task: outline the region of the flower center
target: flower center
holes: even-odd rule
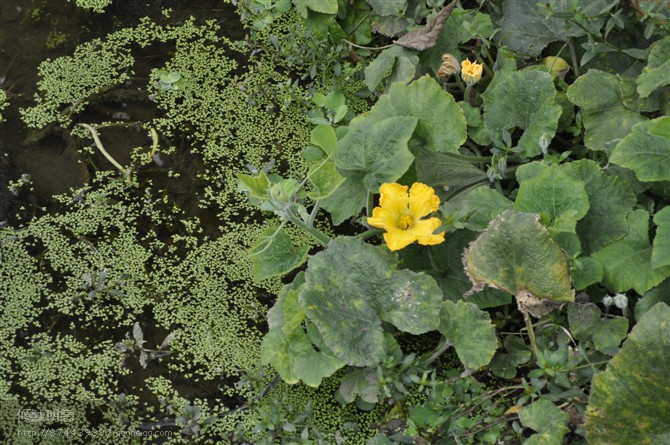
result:
[[[401,215],[398,221],[398,225],[400,229],[404,230],[411,226],[413,221],[413,220],[412,216],[408,215]]]

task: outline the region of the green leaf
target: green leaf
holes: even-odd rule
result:
[[[582,304],[578,303],[572,303],[568,305],[567,313],[570,331],[575,338],[581,342],[590,341],[592,340],[597,327],[601,320],[601,310],[594,303],[586,303]]]
[[[566,173],[583,181],[589,202],[589,211],[577,224],[577,232],[582,243],[582,254],[589,255],[593,252],[622,237],[628,232],[627,216],[637,201],[636,196],[629,183],[621,179],[606,173],[594,162],[589,160],[582,160],[568,163],[563,166]]]
[[[583,218],[589,210],[589,201],[584,182],[574,178],[565,173],[562,168],[557,165],[552,165],[530,179],[521,180],[514,207],[515,209],[529,213],[539,213],[543,222],[549,227],[550,232],[574,232],[577,221]]]
[[[570,304],[568,307],[568,319],[571,332],[575,338],[581,342],[592,342],[597,350],[606,354],[613,355],[618,351],[618,346],[625,337],[628,332],[628,319],[620,317],[602,319],[600,309],[595,305],[591,303],[584,304]]]
[[[670,206],[667,206],[655,214],[653,221],[657,226],[656,235],[654,239],[652,253],[651,264],[654,269],[661,267],[670,265]]]
[[[372,8],[375,13],[380,16],[395,15],[400,15],[405,7],[407,0],[367,0],[368,3]]]
[[[531,405],[526,407],[521,411],[520,416],[521,423],[526,427],[530,428],[538,433],[533,435],[523,442],[524,445],[561,445],[565,434],[570,430],[567,426],[569,418],[568,414],[546,399],[539,399]]]
[[[357,239],[341,237],[332,241],[327,249],[310,258],[309,267],[305,275],[306,283],[300,294],[300,302],[309,319],[314,323],[322,334],[323,340],[336,356],[353,366],[374,366],[385,356],[382,321],[390,322],[400,330],[414,334],[421,334],[437,328],[442,294],[434,280],[428,275],[407,270],[394,270],[397,262],[396,257],[383,248],[366,244]]]
[[[670,84],[670,36],[666,36],[664,39],[654,42],[650,48],[648,64],[637,79],[637,89],[641,98],[646,98],[655,90],[659,88]]]
[[[495,355],[489,366],[494,375],[502,378],[511,379],[516,376],[519,365],[528,363],[532,356],[531,350],[526,346],[521,338],[515,335],[506,335],[503,340],[503,344],[507,353],[500,352]]]
[[[290,285],[284,286],[278,296],[277,301],[268,313],[269,331],[264,338],[261,344],[261,360],[264,365],[271,364],[277,371],[285,382],[294,384],[301,380],[306,384],[313,387],[319,386],[323,378],[328,377],[344,366],[344,362],[334,357],[327,347],[320,345],[317,352],[303,330],[302,325],[305,315],[298,302],[299,291],[304,280],[301,273]]]
[[[365,73],[364,82],[371,91],[374,91],[384,78],[388,77],[391,73],[397,56],[393,55],[391,51],[398,47],[394,46],[383,51],[371,62],[368,65],[365,69]],[[402,50],[409,51],[403,47]]]
[[[589,286],[600,282],[603,278],[604,274],[604,270],[601,264],[593,258],[589,257],[581,257],[574,260],[574,267],[571,272],[573,283],[573,287],[577,290],[582,290]]]
[[[271,184],[271,183],[265,173],[261,173],[257,176],[253,176],[244,174],[238,174],[236,175],[240,181],[239,186],[240,191],[247,192],[253,197],[259,199],[267,199],[267,191]]]
[[[323,150],[328,156],[332,155],[335,150],[337,143],[337,138],[333,126],[321,124],[312,129],[311,134],[311,143],[316,145],[323,149]]]
[[[664,116],[653,120],[642,122],[634,126],[631,133],[626,136],[614,149],[610,157],[611,162],[633,170],[639,180],[646,182],[655,181],[670,181],[670,116]]]
[[[309,9],[315,12],[326,14],[336,14],[338,11],[338,0],[293,0],[293,2],[299,12],[304,10],[303,16],[306,16],[306,9]]]
[[[616,317],[610,319],[600,320],[596,327],[593,337],[594,344],[597,350],[604,353],[612,355],[617,352],[617,348],[626,336],[628,332],[629,324],[627,319],[623,317]]]
[[[644,294],[642,298],[638,300],[635,306],[635,317],[638,321],[642,316],[656,304],[662,302],[670,306],[670,279],[667,279],[658,286]]]
[[[366,204],[367,193],[361,185],[359,180],[352,178],[347,178],[327,197],[322,199],[320,203],[322,208],[329,212],[334,224],[338,225],[351,217],[357,215]]]
[[[461,207],[467,212],[467,227],[472,230],[483,231],[493,219],[505,210],[511,209],[515,204],[495,190],[489,187],[481,186],[468,193],[461,203]]]
[[[537,216],[512,210],[507,210],[496,218],[469,248],[464,255],[467,273],[475,288],[480,288],[485,284],[504,290],[518,297],[522,291],[527,291],[537,299],[547,299],[557,302],[574,301],[574,293],[571,288],[567,256],[552,239],[548,231],[540,224]]]
[[[530,157],[542,154],[540,139],[551,141],[555,134],[562,109],[555,101],[556,91],[551,75],[537,70],[526,70],[524,71],[506,71],[497,73],[496,77],[501,76],[498,80],[491,84],[483,95],[484,101],[484,122],[487,129],[492,138],[501,140],[503,131],[512,131],[517,127],[525,130],[518,142],[518,146],[524,149],[523,156]]]
[[[370,403],[377,403],[379,400],[378,396],[379,392],[379,384],[376,371],[367,369],[359,369],[352,372],[342,378],[338,393],[346,403],[352,403],[358,396],[364,401]]]
[[[431,150],[441,152],[455,152],[465,141],[467,137],[467,125],[462,111],[452,96],[448,93],[430,76],[425,76],[408,85],[401,83],[394,83],[391,87],[388,94],[382,96],[367,116],[372,119],[383,119],[395,116],[410,116],[418,119],[412,139],[412,146],[424,145]]]
[[[456,302],[444,301],[440,313],[440,324],[438,329],[454,346],[461,362],[469,369],[478,369],[488,364],[491,360],[497,348],[497,339],[494,326],[487,312],[480,310],[475,304],[461,301]]]
[[[585,130],[584,144],[590,149],[610,152],[619,141],[630,132],[634,125],[645,120],[641,115],[625,108],[621,98],[620,82],[616,75],[592,69],[585,74],[579,77],[567,90],[568,99],[573,103],[581,108]]]
[[[346,179],[338,173],[335,167],[335,163],[329,160],[322,163],[310,170],[308,174],[309,180],[313,187],[313,191],[309,192],[308,196],[315,201],[324,199],[332,195],[332,194]]]
[[[374,91],[381,82],[386,78],[391,75],[394,69],[397,59],[404,58],[410,61],[417,59],[415,52],[406,48],[398,46],[394,46],[384,50],[365,68],[365,77],[364,82],[370,90]]]
[[[539,9],[542,2],[531,0],[505,0],[502,5],[503,17],[498,23],[501,29],[498,35],[499,43],[516,52],[537,58],[548,44],[554,41],[563,41],[574,32],[574,28],[568,26],[565,20],[560,18],[547,17],[546,10]]]
[[[367,45],[372,39],[372,33],[371,20],[368,18],[371,12],[371,10],[365,0],[356,0],[353,2],[348,2],[346,9],[346,17],[339,23],[346,35],[347,39],[359,45]]]
[[[252,248],[249,255],[252,261],[253,269],[252,273],[254,282],[258,282],[274,276],[282,276],[303,264],[306,260],[309,249],[309,246],[294,247],[290,238],[286,231],[281,227],[270,227],[263,232]]]
[[[381,183],[394,182],[404,174],[413,162],[414,157],[406,146],[417,124],[417,118],[406,116],[398,116],[374,120],[364,115],[353,119],[347,133],[338,143],[334,158],[337,167],[340,173],[357,181],[360,189],[363,194],[367,191],[378,193]]]
[[[660,110],[670,111],[670,86],[659,89],[645,98],[641,98],[638,92],[637,87],[636,78],[624,77],[619,75],[620,79],[621,97],[624,104],[629,110],[637,112],[652,112]]]
[[[594,376],[584,427],[588,443],[621,445],[636,444],[658,444],[670,442],[670,355],[670,339],[668,335],[670,315],[670,307],[663,303],[658,303],[642,317],[629,335],[620,352],[613,357],[605,371]]]
[[[640,209],[632,212],[628,216],[629,231],[627,235],[591,255],[603,265],[604,273],[603,284],[615,292],[623,292],[633,289],[640,294],[643,294],[663,281],[670,273],[670,266],[666,266],[656,269],[651,268],[651,246],[649,240],[649,213],[645,210]]]
[[[480,179],[485,177],[485,173],[470,162],[459,159],[444,153],[438,153],[427,149],[423,149],[417,154],[416,161],[417,180],[434,188],[439,189],[450,190],[463,185],[471,184],[473,180]]]

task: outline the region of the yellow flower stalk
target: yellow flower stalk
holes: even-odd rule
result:
[[[471,86],[477,83],[481,78],[483,70],[483,65],[475,62],[471,62],[467,59],[461,63],[461,75],[463,79],[467,85]]]
[[[385,183],[380,188],[380,206],[374,208],[372,217],[367,219],[369,226],[385,229],[384,239],[389,249],[394,251],[399,250],[417,241],[423,245],[435,245],[443,242],[446,233],[432,234],[441,224],[440,219],[435,217],[427,219],[421,219],[438,210],[439,198],[431,187],[418,182],[413,184],[408,194],[408,187],[395,183]]]

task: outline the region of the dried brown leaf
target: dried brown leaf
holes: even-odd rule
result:
[[[457,4],[457,0],[453,0],[446,6],[426,24],[423,28],[410,32],[394,42],[395,44],[420,51],[422,51],[435,45],[438,37],[443,28],[446,21]]]

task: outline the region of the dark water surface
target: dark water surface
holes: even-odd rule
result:
[[[52,196],[68,192],[71,188],[83,186],[91,177],[96,169],[113,169],[112,165],[98,153],[85,160],[67,135],[68,129],[54,128],[41,132],[26,128],[20,118],[19,109],[32,106],[38,80],[38,66],[44,60],[72,54],[77,45],[97,37],[103,37],[116,30],[136,25],[142,17],[147,16],[158,23],[178,23],[192,16],[199,21],[216,20],[225,35],[235,40],[244,39],[244,32],[233,6],[220,0],[177,1],[173,0],[114,0],[104,13],[96,13],[77,7],[74,1],[60,0],[0,0],[0,86],[7,94],[10,105],[2,113],[5,121],[0,126],[0,223],[15,221],[19,208],[24,207],[19,219],[27,218],[53,206]],[[82,122],[98,122],[108,120],[118,112],[128,115],[135,121],[145,121],[155,117],[155,107],[148,100],[113,102],[90,105],[80,117]],[[113,128],[102,131],[106,149],[124,166],[129,159],[131,148],[150,143],[143,129]],[[144,53],[137,57],[136,67],[139,76],[146,76],[151,68],[162,65],[169,56],[169,48],[151,48],[155,53]],[[8,190],[9,180],[15,181],[25,174],[30,175],[32,190],[25,186],[17,196]],[[168,20],[162,14],[163,8],[171,8],[173,12]],[[146,85],[146,77],[137,81],[137,86]]]

